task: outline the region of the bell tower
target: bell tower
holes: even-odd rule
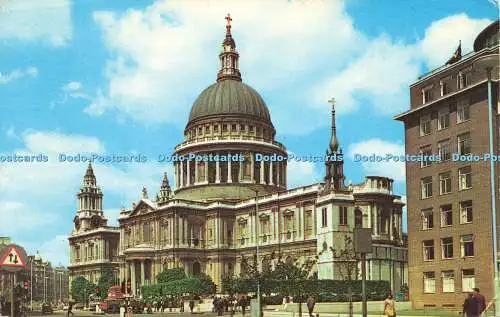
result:
[[[219,56],[221,67],[217,75],[217,82],[228,79],[242,81],[241,74],[239,70],[239,55],[236,49],[235,41],[232,37],[231,30],[231,23],[232,19],[229,14],[225,18],[227,22],[226,25],[226,36],[222,44],[222,50]]]

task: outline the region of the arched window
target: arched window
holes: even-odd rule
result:
[[[192,272],[194,276],[199,276],[201,273],[201,266],[199,262],[197,261],[195,261],[192,266]]]

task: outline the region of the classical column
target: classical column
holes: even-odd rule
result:
[[[182,160],[180,163],[180,186],[178,187],[183,187],[184,185],[184,178],[183,174],[184,176],[183,170],[184,172],[184,163]]]
[[[394,221],[393,217],[394,217],[393,209],[391,208],[389,211],[389,234],[390,240],[393,240],[394,236],[393,235],[393,227]]]
[[[209,165],[208,162],[209,164],[208,160],[206,161],[204,161],[205,168],[204,173],[204,183],[208,183],[209,179],[208,181],[208,169]]]
[[[136,277],[135,262],[133,259],[130,264],[131,274],[131,279],[132,295],[137,295],[136,288]]]
[[[264,162],[262,159],[260,162],[260,182],[261,184],[265,184],[264,175],[265,177],[264,168]]]
[[[274,185],[273,178],[273,166],[274,164],[271,160],[269,163],[269,185]]]
[[[181,216],[179,214],[178,221],[178,231],[177,238],[179,241],[179,245],[182,245],[184,243],[183,230],[183,220]]]
[[[145,285],[145,260],[141,260],[140,263],[141,277],[140,282],[140,286]]]
[[[279,186],[281,185],[280,181],[280,177],[281,171],[282,162],[278,162],[276,163],[277,165],[276,172],[277,176],[276,181],[276,185]]]
[[[184,239],[183,239],[185,244],[189,243],[188,242],[189,237],[188,236],[188,222],[187,217],[184,217],[183,219]]]
[[[247,227],[248,225],[248,232],[250,237],[249,238],[249,243],[252,244],[253,242],[253,223],[253,217],[251,212],[250,215],[248,218]]]
[[[187,174],[187,180],[186,182],[187,186],[191,185],[190,182],[190,161],[189,158],[186,162]],[[195,184],[197,180],[196,175],[196,161],[194,162],[195,168]]]
[[[215,163],[216,167],[216,177],[215,181],[216,183],[220,183],[220,161],[218,160],[217,159]]]
[[[374,231],[375,236],[378,236],[379,234],[379,212],[378,207],[375,203],[373,206],[374,212]]]
[[[251,170],[250,169],[251,181],[253,183],[255,183],[254,174],[254,160],[253,153],[249,153],[251,154],[248,157],[248,158],[250,161],[250,168]]]
[[[227,181],[228,183],[232,183],[232,175],[231,171],[232,173],[231,163],[231,159],[229,158],[227,162]]]
[[[399,239],[401,242],[403,238],[402,235],[402,229],[403,225],[402,220],[402,213],[400,214],[398,214],[399,226],[398,231]]]
[[[199,182],[199,171],[198,162],[195,161],[194,164],[194,170],[195,174],[194,179],[194,184],[198,184]]]
[[[274,208],[272,208],[269,220],[270,232],[270,236],[271,242],[274,242],[275,238],[275,213]]]

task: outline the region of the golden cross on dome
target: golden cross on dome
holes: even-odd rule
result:
[[[227,26],[230,27],[231,25],[232,17],[231,19],[229,12],[225,18],[227,22]]]

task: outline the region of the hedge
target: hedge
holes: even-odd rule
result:
[[[194,294],[199,294],[210,293],[212,290],[212,286],[196,277],[188,277],[181,280],[175,280],[165,283],[146,285],[142,286],[141,290],[144,298],[149,299],[153,299],[159,296],[163,297],[167,295],[180,295],[185,293]]]

